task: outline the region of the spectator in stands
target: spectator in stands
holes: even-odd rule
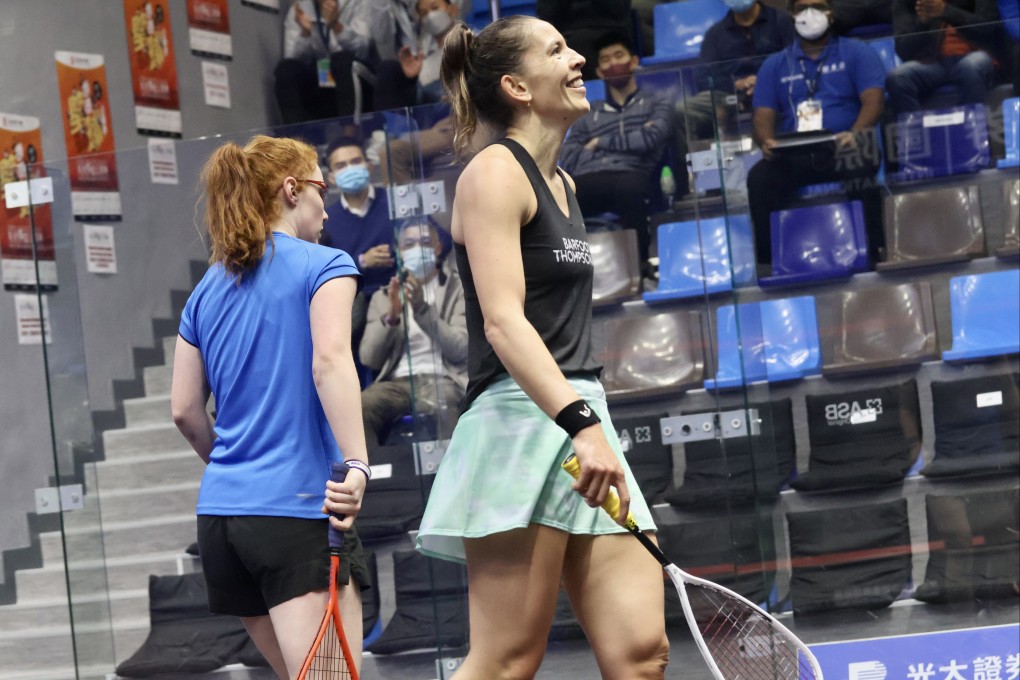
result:
[[[568,44],[585,58],[585,64],[582,68],[582,75],[585,80],[597,79],[596,69],[603,36],[608,33],[629,35],[631,27],[631,0],[536,0],[536,16],[550,23],[559,30]]]
[[[284,57],[275,69],[275,92],[284,123],[288,124],[354,114],[355,99],[352,68],[355,62],[369,63],[372,58],[369,0],[296,0],[284,17]]]
[[[884,102],[884,68],[876,52],[866,44],[831,33],[832,12],[827,0],[794,0],[790,3],[799,40],[788,48],[767,58],[758,73],[753,96],[753,132],[764,158],[749,171],[747,183],[750,212],[755,232],[756,251],[759,263],[771,263],[770,213],[789,207],[799,189],[809,184],[845,181],[850,198],[863,201],[869,242],[874,258],[883,244],[881,221],[881,196],[873,178],[879,163],[874,128],[881,118]],[[830,146],[813,147],[806,153],[779,152],[776,136],[825,129],[838,135],[835,154]]]
[[[959,103],[964,104],[983,103],[995,69],[992,56],[999,46],[1000,27],[992,23],[1000,19],[996,0],[893,0],[892,7],[897,53],[904,63],[889,73],[886,83],[890,107],[896,114],[921,109],[923,98],[945,84],[955,84],[959,90]]]
[[[839,33],[844,34],[865,26],[876,26],[881,25],[888,26],[891,31],[892,17],[890,0],[832,0],[831,4],[834,16],[834,30]]]
[[[588,217],[608,211],[618,214],[622,225],[637,232],[642,261],[647,259],[649,246],[648,205],[656,183],[653,174],[662,162],[665,145],[671,134],[671,104],[658,93],[640,89],[633,74],[639,62],[626,35],[617,32],[604,35],[596,44],[597,63],[596,74],[606,82],[607,99],[593,102],[589,113],[572,126],[561,152],[561,164],[574,177],[577,198],[583,214]]]
[[[443,94],[439,76],[442,42],[459,15],[458,3],[448,0],[417,0],[417,34],[412,44],[404,44],[397,50],[397,59],[381,61],[377,69],[377,82],[375,90],[375,106],[379,111],[438,102]],[[409,20],[407,10],[399,5],[394,11],[401,14],[405,25]],[[403,36],[402,40],[409,40],[409,36]]]
[[[677,155],[680,162],[685,161],[689,148],[689,138],[712,139],[716,122],[723,123],[733,110],[749,110],[756,80],[756,73],[764,58],[791,45],[796,38],[793,22],[787,14],[765,5],[757,0],[723,0],[729,10],[723,18],[705,32],[700,52],[701,66],[696,69],[698,94],[677,101],[675,122]],[[677,194],[683,196],[690,190],[686,183],[686,173],[678,173],[679,184]],[[736,105],[726,99],[736,94]]]
[[[362,392],[362,410],[366,435],[369,443],[382,438],[395,419],[413,411],[437,416],[437,436],[442,439],[451,435],[467,382],[467,333],[464,295],[460,277],[445,261],[452,240],[430,218],[411,218],[401,224],[398,239],[402,269],[400,276],[393,276],[386,287],[378,290],[371,299],[366,330],[360,348],[362,363],[378,372],[377,379]]]
[[[353,345],[356,349],[365,327],[368,301],[374,292],[387,284],[397,270],[392,245],[394,240],[386,191],[378,190],[370,183],[370,169],[359,141],[356,137],[344,136],[334,140],[328,145],[325,160],[329,170],[328,181],[340,190],[340,198],[327,209],[328,216],[320,242],[348,253],[356,261],[363,276],[363,285],[355,300],[352,315]]]

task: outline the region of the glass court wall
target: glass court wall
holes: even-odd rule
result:
[[[850,181],[808,182],[756,228],[746,182],[762,155],[752,140],[752,113],[713,64],[641,70],[639,86],[669,103],[672,133],[647,180],[648,260],[641,261],[638,235],[613,210],[587,216],[589,248],[596,269],[594,335],[609,407],[626,456],[655,515],[662,547],[678,566],[732,588],[768,608],[813,647],[829,677],[857,677],[880,664],[890,676],[1016,678],[1018,658],[1018,325],[1016,94],[1004,85],[993,88],[984,104],[958,107],[948,91],[916,113],[886,116],[843,155],[843,167],[865,168]],[[258,661],[234,622],[209,618],[194,555],[194,506],[202,465],[175,430],[167,406],[172,352],[180,310],[208,258],[196,188],[198,171],[213,149],[229,139],[242,144],[255,132],[302,137],[325,153],[330,140],[352,133],[362,139],[377,197],[385,197],[397,272],[431,256],[433,232],[445,250],[457,175],[446,111],[438,105],[174,143],[179,185],[152,184],[146,148],[115,153],[122,219],[76,220],[70,182],[77,160],[47,162],[31,176],[52,181],[52,202],[30,206],[32,276],[57,269],[56,290],[34,277],[23,287],[17,332],[43,327],[53,342],[22,346],[13,330],[3,336],[33,375],[23,389],[27,410],[45,415],[38,437],[57,495],[62,513],[37,512],[31,523],[40,554],[14,567],[15,593],[4,607],[3,667],[61,677],[140,674],[162,658],[149,633],[208,625],[224,648],[196,650],[192,658],[259,678]],[[458,321],[442,299],[400,295],[396,337],[413,394],[411,408],[385,423],[369,453],[376,471],[357,525],[373,557],[376,586],[365,594],[366,677],[448,678],[467,651],[466,575],[462,568],[414,554],[413,537],[459,410],[451,368],[464,359],[444,337]],[[137,380],[116,385],[117,408],[98,414],[88,406],[86,367],[107,363],[105,342],[125,324],[151,325],[152,343],[132,351]],[[598,669],[562,594],[540,678],[594,677]],[[666,613],[672,660],[666,677],[709,677],[694,648],[675,594],[667,594]],[[117,273],[99,273],[111,253],[98,226],[111,226]],[[380,375],[361,345],[363,383],[372,384]],[[4,413],[5,427],[29,427],[33,418]],[[50,213],[54,259],[48,259],[43,216]],[[415,352],[412,332],[433,338],[431,350]],[[165,287],[165,303],[154,304],[146,283]],[[60,659],[29,650],[67,648]],[[444,258],[444,276],[455,276],[453,257]],[[333,186],[326,212],[341,209]]]

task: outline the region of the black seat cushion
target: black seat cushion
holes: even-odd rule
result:
[[[921,445],[921,422],[916,381],[912,379],[898,385],[823,395],[807,395],[806,400],[810,446],[808,470],[790,484],[796,490],[809,491],[872,487],[901,481],[917,459]]]
[[[910,579],[912,550],[909,530],[906,499],[821,510],[791,512],[787,514],[792,568],[790,591],[794,613],[803,614],[843,609],[875,609],[888,607],[898,596]]]
[[[944,602],[1020,596],[1020,543],[1017,539],[1020,528],[1020,489],[968,493],[964,495],[926,495],[926,510],[930,551],[924,582],[916,589],[914,597],[925,602]]]
[[[682,487],[665,495],[666,502],[677,506],[694,508],[737,506],[774,500],[795,471],[795,446],[791,400],[783,399],[772,402],[750,404],[749,408],[758,410],[760,422],[760,434],[749,437],[738,437],[688,442],[684,444],[686,463]],[[701,411],[693,413],[712,413],[715,411]],[[743,410],[743,405],[731,408]],[[731,410],[728,406],[719,410]]]
[[[935,431],[934,459],[920,471],[927,477],[942,477],[993,474],[1009,474],[1015,476],[1020,469],[1020,373],[1007,374],[950,381],[933,381],[931,385]]]

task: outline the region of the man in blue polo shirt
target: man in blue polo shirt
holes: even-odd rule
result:
[[[794,45],[768,58],[758,72],[753,98],[753,131],[764,157],[748,174],[748,196],[759,264],[771,263],[770,213],[787,208],[804,185],[844,181],[850,198],[863,201],[870,249],[874,260],[885,243],[881,225],[881,196],[874,179],[880,160],[874,130],[883,112],[885,70],[876,52],[864,43],[832,34],[832,12],[827,0],[791,0],[791,10],[799,39]],[[837,133],[836,150],[822,146],[809,153],[778,152],[777,135],[819,130]]]

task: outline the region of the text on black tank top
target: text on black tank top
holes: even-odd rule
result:
[[[538,333],[560,369],[567,376],[589,375],[598,377],[602,369],[593,356],[591,337],[593,266],[581,212],[574,193],[562,173],[557,170],[566,192],[569,216],[564,215],[531,155],[516,141],[506,138],[496,141],[511,151],[527,175],[537,198],[537,210],[532,220],[521,228],[520,238],[525,284],[524,314]],[[484,335],[484,322],[465,246],[455,243],[457,262],[464,289],[469,346],[468,366],[469,382],[464,404],[465,409],[495,379],[508,373]]]

